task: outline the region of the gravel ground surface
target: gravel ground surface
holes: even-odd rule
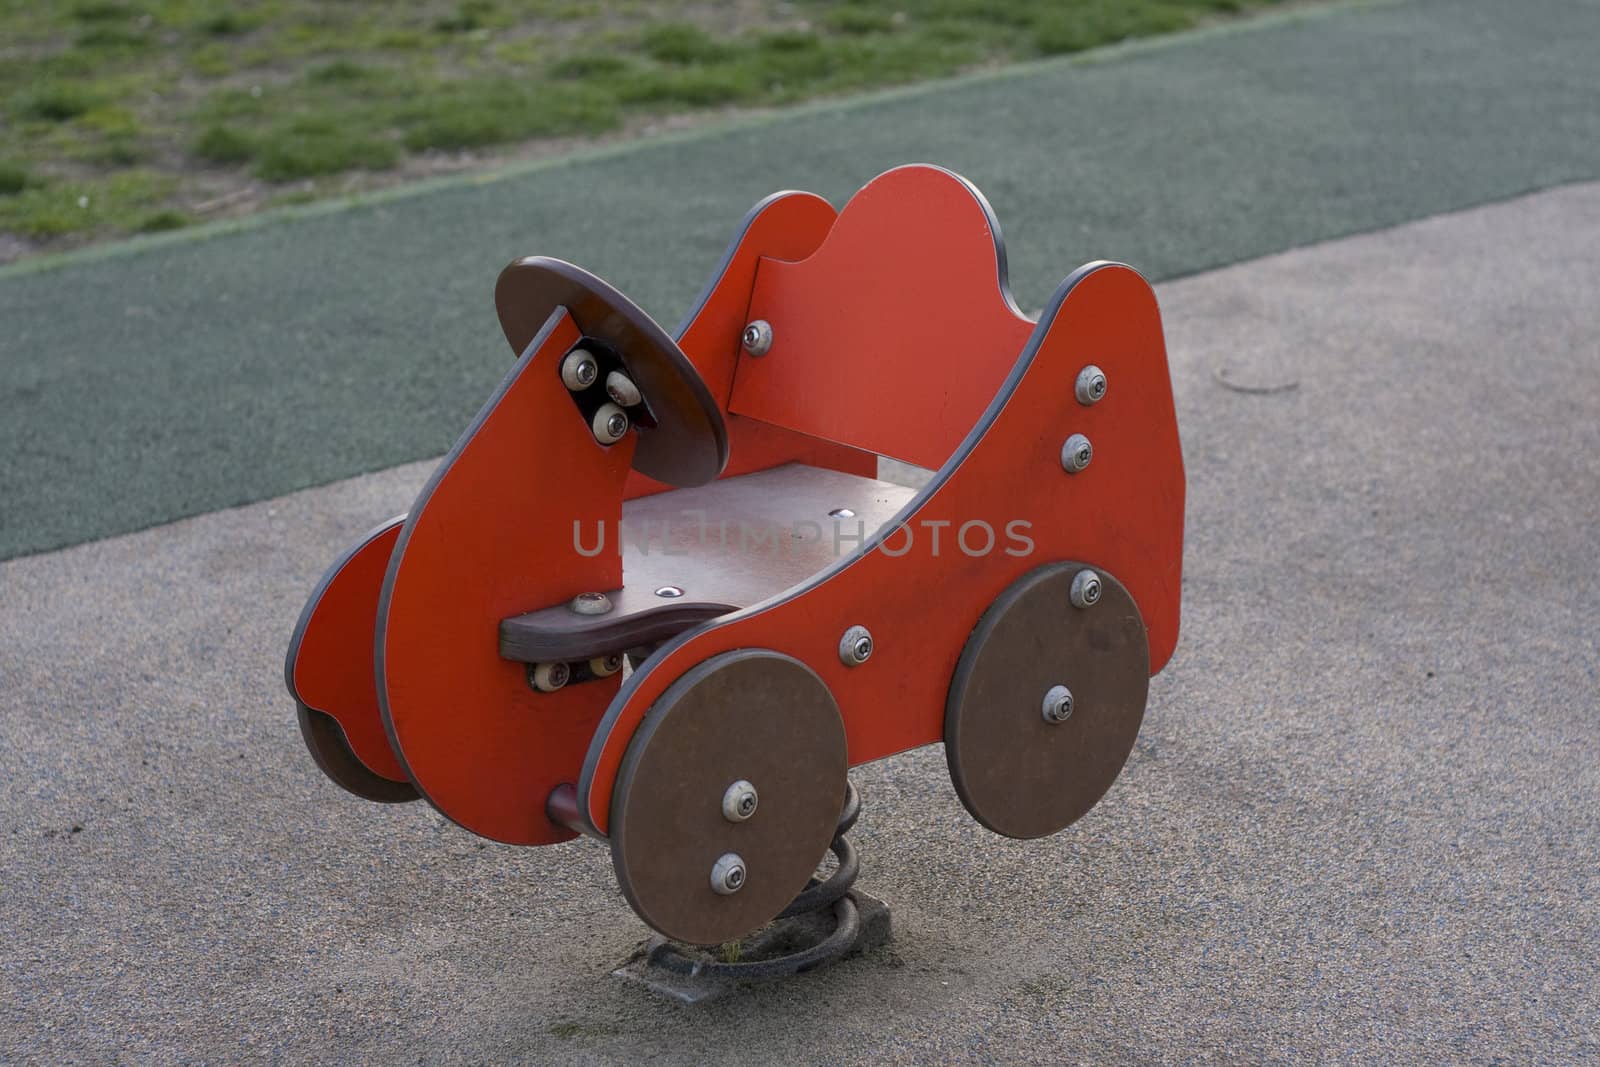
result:
[[[1096,811],[1057,838],[1024,844],[991,837],[963,813],[936,747],[861,768],[863,887],[892,903],[897,934],[891,947],[819,973],[685,1009],[607,976],[645,932],[617,894],[604,848],[590,841],[527,851],[480,842],[422,806],[379,807],[354,800],[320,778],[301,748],[281,678],[281,653],[304,593],[339,547],[406,503],[427,472],[418,464],[0,566],[0,930],[0,1062],[1195,1062],[1573,1062],[1600,1056],[1600,754],[1595,695],[1600,688],[1600,349],[1600,186],[1586,184],[1280,255],[1161,286],[1190,481],[1184,633],[1123,777]]]

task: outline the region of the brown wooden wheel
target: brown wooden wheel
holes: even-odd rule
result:
[[[656,701],[630,741],[614,790],[609,829],[614,868],[625,897],[645,922],[669,938],[692,944],[717,944],[749,934],[774,918],[804,889],[836,833],[846,789],[847,753],[843,725],[836,703],[822,680],[799,660],[768,650],[744,649],[718,655],[688,670]],[[753,786],[754,800],[740,807]]]
[[[965,807],[984,826],[1007,837],[1034,838],[1060,831],[1086,813],[1108,790],[1131,752],[1145,709],[1149,674],[1148,641],[1140,613],[1130,594],[1114,576],[1079,563],[1065,562],[1040,567],[1021,578],[996,599],[978,622],[959,660],[947,701],[944,740],[952,780]],[[1092,599],[1074,593],[1074,580],[1086,585],[1090,576],[1097,576],[1099,592]],[[1063,707],[1060,686],[1070,694],[1070,705]]]

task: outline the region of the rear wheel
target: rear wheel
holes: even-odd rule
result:
[[[959,660],[948,697],[945,722],[946,757],[954,785],[966,809],[987,828],[1011,838],[1035,838],[1059,831],[1085,814],[1108,790],[1130,754],[1142,720],[1148,692],[1149,658],[1146,631],[1134,599],[1114,576],[1079,563],[1056,563],[1031,571],[1002,593],[979,620]]]

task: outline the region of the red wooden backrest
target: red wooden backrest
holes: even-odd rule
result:
[[[926,467],[939,468],[978,420],[1016,360],[1034,325],[1015,305],[1006,287],[1004,255],[996,222],[981,194],[961,177],[935,166],[911,165],[888,171],[852,197],[815,253],[794,263],[764,258],[757,273],[748,317],[770,323],[774,338],[766,355],[742,357],[734,378],[730,412]]]

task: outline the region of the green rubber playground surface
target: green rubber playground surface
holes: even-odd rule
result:
[[[1303,9],[1213,31],[827,106],[347,205],[271,216],[240,228],[183,234],[0,271],[0,558],[33,553],[268,497],[443,452],[507,366],[490,299],[497,270],[516,255],[539,253],[571,259],[607,277],[671,327],[690,305],[748,206],[776,188],[810,188],[839,203],[874,174],[904,161],[936,161],[969,176],[990,197],[1008,238],[1012,281],[1023,307],[1036,307],[1064,274],[1090,258],[1123,259],[1158,280],[1600,174],[1600,126],[1594,44],[1600,37],[1600,6],[1590,2],[1509,4],[1436,1]]]

